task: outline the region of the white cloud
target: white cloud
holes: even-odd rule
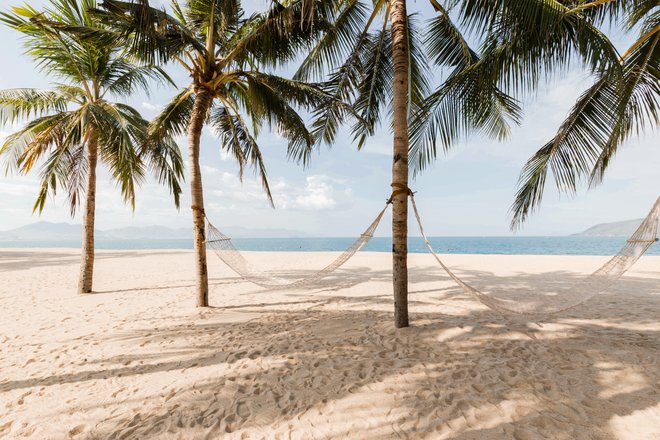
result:
[[[291,209],[319,211],[328,210],[335,208],[337,204],[335,190],[332,184],[337,181],[326,176],[320,175],[316,175],[307,177],[305,186],[302,190],[295,188],[286,188],[287,191],[283,192],[282,200],[276,197],[276,207],[279,201],[283,209]]]
[[[0,194],[3,194],[7,196],[32,196],[36,197],[38,190],[38,183],[35,181],[30,181],[30,183],[26,183],[8,179],[4,182],[0,182]]]
[[[313,175],[306,177],[303,185],[293,183],[283,178],[270,179],[270,186],[276,208],[291,211],[315,211],[334,210],[352,197],[352,192],[343,180],[335,179],[325,175]],[[203,166],[203,172],[207,176],[204,182],[209,206],[226,209],[230,206],[236,207],[250,205],[257,208],[264,208],[269,206],[267,197],[258,178],[246,175],[242,183],[237,174],[218,170],[212,167]]]
[[[220,174],[220,170],[214,167],[206,165],[200,165],[204,177],[208,175],[211,176],[216,176]]]
[[[160,106],[149,102],[142,102],[142,107],[148,110],[153,111],[158,111],[160,108]]]
[[[202,132],[204,136],[205,135],[214,139],[219,139],[219,135],[217,131],[208,125],[203,125],[205,126],[202,128]]]
[[[388,156],[392,156],[392,147],[391,142],[389,143],[381,142],[376,140],[372,141],[367,140],[362,150],[362,152],[370,154],[375,154]]]

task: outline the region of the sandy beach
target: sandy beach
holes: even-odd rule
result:
[[[267,290],[242,281],[210,253],[211,309],[195,310],[193,259],[189,251],[98,251],[93,295],[79,296],[75,291],[80,262],[76,250],[0,249],[0,438],[7,439],[390,439],[603,439],[660,440],[660,257],[645,257],[609,291],[570,311],[549,317],[539,324],[522,319],[506,320],[466,295],[448,279],[429,255],[410,255],[411,328],[395,331],[392,322],[390,254],[362,253],[317,286],[284,290]],[[450,255],[445,258],[465,280],[482,289],[525,289],[540,291],[556,286],[568,287],[605,261],[606,257],[511,256]],[[252,253],[248,257],[257,265],[306,271],[325,266],[334,254]]]

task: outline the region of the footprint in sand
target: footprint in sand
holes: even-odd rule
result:
[[[9,432],[10,431],[13,424],[13,421],[10,421],[2,425],[0,425],[0,434],[4,434]]]
[[[111,398],[116,398],[116,396],[126,390],[126,388],[122,388],[118,390],[111,394]]]
[[[176,391],[175,390],[171,390],[164,399],[165,402],[169,401],[171,399],[176,395]]]
[[[250,409],[246,403],[244,402],[240,402],[237,406],[236,412],[239,417],[243,419],[246,419],[250,417],[251,413]]]
[[[29,391],[20,396],[16,403],[19,405],[23,405],[25,397],[26,397],[32,394],[32,391]]]
[[[225,431],[226,433],[230,433],[232,432],[236,429],[236,425],[235,420],[236,418],[234,414],[230,414],[230,415],[226,417],[223,421],[226,425],[225,426]]]
[[[68,433],[69,437],[73,437],[83,432],[85,428],[85,425],[78,425],[70,430]]]
[[[31,426],[26,423],[23,423],[21,431],[19,431],[19,434],[24,437],[28,437],[32,435],[36,430],[36,426]]]
[[[542,437],[534,434],[531,431],[518,428],[514,430],[513,435],[514,439],[517,440],[537,440]]]
[[[472,388],[479,393],[484,393],[485,389],[486,388],[482,385],[478,384],[472,384]]]

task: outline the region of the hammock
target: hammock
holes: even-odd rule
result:
[[[440,258],[431,245],[425,233],[414,196],[410,193],[411,202],[416,219],[427,248],[450,278],[466,292],[488,307],[503,314],[534,315],[547,315],[571,309],[585,302],[597,294],[607,289],[638,261],[657,239],[658,221],[660,214],[660,198],[656,201],[648,215],[618,253],[593,273],[575,284],[570,288],[544,294],[526,291],[521,295],[516,296],[514,292],[499,293],[499,298],[493,294],[485,294],[459,278]],[[259,286],[269,288],[285,288],[296,287],[314,283],[334,272],[365,246],[372,237],[389,205],[389,201],[361,236],[360,235],[350,247],[329,264],[320,270],[294,280],[278,277],[252,267],[233,244],[231,239],[220,231],[207,219],[208,230],[206,244],[213,249],[220,259],[235,272],[244,279]]]
[[[553,294],[542,294],[527,292],[517,297],[505,293],[503,298],[496,297],[492,294],[486,294],[476,289],[458,277],[439,257],[432,247],[425,233],[413,194],[411,196],[411,202],[416,219],[426,246],[445,272],[468,294],[474,297],[488,307],[503,314],[510,313],[521,315],[547,315],[561,312],[577,307],[608,288],[636,263],[652,245],[657,241],[658,221],[660,214],[660,196],[656,201],[648,215],[618,253],[590,275],[578,282],[572,287]]]
[[[366,230],[356,239],[350,247],[324,268],[299,279],[293,280],[276,277],[252,267],[232,243],[231,239],[222,233],[207,220],[208,229],[206,242],[215,252],[223,262],[244,279],[262,287],[271,288],[291,288],[314,283],[327,276],[343,265],[369,242],[372,237],[389,205],[387,203]]]

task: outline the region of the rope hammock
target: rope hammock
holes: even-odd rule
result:
[[[543,294],[527,291],[517,295],[511,291],[500,293],[498,297],[494,293],[486,294],[471,286],[456,275],[440,258],[431,245],[425,233],[413,193],[407,189],[396,189],[393,195],[366,230],[353,243],[350,247],[329,264],[320,270],[294,280],[278,277],[252,267],[232,242],[230,238],[221,232],[206,218],[208,227],[206,244],[213,249],[220,259],[237,274],[247,281],[266,288],[288,288],[312,284],[327,276],[343,265],[369,242],[383,217],[396,192],[406,191],[410,196],[414,214],[426,246],[435,259],[452,280],[468,294],[474,297],[484,305],[502,314],[535,315],[546,315],[568,310],[578,306],[609,287],[634,265],[657,240],[658,220],[660,216],[660,197],[656,201],[648,215],[618,253],[604,264],[600,268],[571,287],[557,292]]]
[[[468,294],[474,297],[488,307],[503,314],[510,313],[521,315],[547,315],[561,312],[577,307],[608,288],[638,261],[657,239],[658,221],[660,214],[660,196],[656,201],[649,213],[618,253],[604,264],[600,268],[571,287],[551,294],[542,294],[526,291],[520,295],[512,295],[511,292],[504,293],[504,298],[495,297],[494,294],[486,294],[476,289],[458,277],[439,257],[432,247],[425,233],[415,201],[414,196],[410,197],[416,219],[426,246],[445,272]]]
[[[371,239],[389,205],[387,203],[371,224],[353,243],[350,247],[324,268],[299,279],[293,280],[276,277],[252,267],[233,244],[231,239],[221,232],[207,220],[208,227],[206,244],[211,247],[223,262],[244,279],[259,286],[269,288],[291,288],[314,283],[334,272],[365,246]]]

